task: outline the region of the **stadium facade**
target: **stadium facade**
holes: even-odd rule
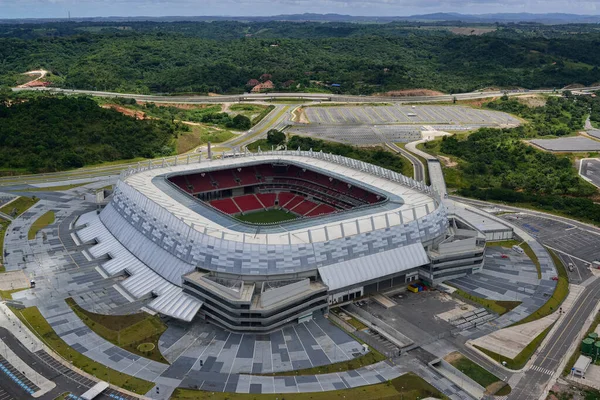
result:
[[[310,319],[316,313],[326,313],[330,306],[421,279],[431,284],[477,272],[483,266],[485,236],[459,217],[447,215],[443,201],[430,187],[387,169],[344,157],[312,151],[279,151],[225,155],[218,159],[206,160],[197,155],[146,163],[122,173],[109,203],[100,211],[81,215],[76,222],[78,241],[90,244],[87,257],[104,260],[100,268],[107,278],[118,277],[118,288],[132,301],[139,301],[146,309],[184,321],[200,318],[229,330],[240,332],[269,332],[289,324]],[[274,212],[295,219],[271,223],[250,223],[242,221],[250,214]]]

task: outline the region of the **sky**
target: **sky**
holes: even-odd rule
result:
[[[538,13],[551,13],[600,14],[600,2],[596,0],[0,0],[0,18],[48,18],[67,17],[69,10],[72,17],[123,16],[199,16],[204,15],[217,16],[248,16],[309,13],[332,13],[368,16],[403,16],[441,12],[455,12],[467,14],[496,13],[519,13],[523,12]]]

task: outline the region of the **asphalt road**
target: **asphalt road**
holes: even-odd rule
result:
[[[568,356],[567,351],[572,344],[574,339],[581,331],[586,320],[593,312],[600,298],[600,280],[597,279],[584,289],[578,300],[567,314],[558,320],[559,327],[550,338],[547,346],[538,354],[532,367],[528,370],[509,396],[509,400],[533,400],[539,398],[550,381],[551,377],[558,368],[563,357]]]
[[[54,382],[56,386],[53,390],[40,397],[39,400],[50,400],[54,399],[63,393],[68,392],[78,395],[82,394],[95,384],[95,382],[69,369],[61,364],[42,350],[35,353],[32,353],[19,342],[10,331],[0,326],[0,336],[5,344],[24,362],[47,379]],[[26,392],[4,376],[0,375],[0,400],[19,400],[32,397]],[[98,400],[107,400],[112,399],[108,394],[116,394],[125,399],[132,399],[132,397],[116,391],[112,389],[108,389],[102,395],[98,397]]]
[[[581,165],[579,173],[584,177],[588,178],[595,186],[600,187],[600,160],[596,159],[585,159],[581,161]]]
[[[388,97],[358,96],[329,94],[307,93],[275,93],[208,96],[191,96],[187,95],[181,96],[128,94],[101,91],[61,89],[57,88],[14,88],[13,91],[24,91],[31,90],[59,92],[69,94],[84,94],[101,97],[112,97],[133,98],[139,101],[190,103],[225,102],[252,101],[267,101],[277,99],[298,99],[344,102],[370,102],[374,101],[389,102],[441,102],[457,100],[468,100],[495,97],[503,95],[505,91],[477,92],[465,93],[450,95],[426,96]],[[539,94],[561,92],[562,88],[556,91],[551,90],[507,91],[508,96],[523,94]],[[578,90],[596,90],[600,87],[579,88]]]
[[[413,166],[414,172],[414,180],[424,182],[425,173],[425,169],[423,164],[418,157],[415,156],[411,153],[401,148],[393,143],[387,142],[386,146],[397,153],[401,154],[404,157],[410,161]]]

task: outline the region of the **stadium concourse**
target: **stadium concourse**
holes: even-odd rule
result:
[[[135,300],[151,294],[153,300],[146,306],[156,312],[185,321],[200,318],[231,331],[265,333],[327,313],[328,306],[420,279],[432,284],[477,272],[482,264],[486,237],[458,218],[448,218],[438,195],[425,185],[388,170],[344,157],[314,152],[286,151],[252,155],[236,154],[216,160],[188,160],[177,165],[167,162],[144,165],[122,174],[111,201],[99,214],[93,212],[82,215],[76,223],[79,242],[95,244],[88,251],[93,258],[111,257],[100,266],[107,276],[126,275],[120,286]],[[276,208],[295,215],[296,219],[268,224],[252,224],[232,218],[232,214],[243,214]]]

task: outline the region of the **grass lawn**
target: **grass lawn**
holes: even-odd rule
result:
[[[522,303],[519,301],[507,301],[493,300],[487,299],[472,295],[460,289],[456,289],[456,291],[452,294],[454,294],[461,298],[480,305],[489,310],[500,315],[502,315],[510,311]]]
[[[4,239],[6,232],[10,224],[10,221],[0,218],[0,273],[5,272],[5,268],[2,264],[3,257],[4,253],[3,249]]]
[[[13,217],[16,217],[22,214],[39,201],[35,196],[31,198],[23,196],[21,196],[14,201],[0,208],[0,212],[2,212]]]
[[[62,185],[46,187],[32,188],[19,190],[19,192],[42,192],[63,191],[68,190],[89,184],[91,182],[86,182],[82,183],[65,185]]]
[[[67,400],[69,399],[68,394],[69,396],[70,392],[65,392],[67,393],[64,393],[55,398],[54,400]]]
[[[386,359],[386,357],[371,347],[369,352],[354,359],[331,364],[298,370],[279,372],[267,374],[260,374],[266,376],[297,376],[321,374],[333,373],[353,370],[369,365],[377,363]]]
[[[77,305],[74,299],[70,298],[65,301],[89,328],[108,341],[118,346],[135,354],[163,363],[169,363],[160,352],[158,344],[158,340],[167,327],[158,316],[154,316],[144,313],[140,313],[129,315],[105,315],[93,313],[86,310]]]
[[[536,337],[513,359],[511,359],[475,345],[474,346],[479,350],[486,354],[493,359],[499,362],[506,361],[506,367],[514,370],[518,370],[524,367],[527,362],[542,342],[546,336],[552,328],[552,326],[550,326]]]
[[[295,219],[297,218],[297,215],[281,210],[272,209],[270,210],[262,211],[249,213],[249,214],[235,216],[236,219],[246,222],[253,223],[269,223],[282,222]]]
[[[25,290],[28,288],[21,288],[17,289],[5,290],[0,290],[0,299],[5,299],[12,300],[12,294],[15,293],[19,292],[23,290]]]
[[[557,310],[568,295],[569,291],[568,282],[568,278],[566,270],[559,258],[551,250],[547,249],[558,271],[558,279],[556,287],[552,295],[545,304],[532,314],[512,325],[514,326],[537,320],[551,314]]]
[[[37,307],[30,307],[22,310],[12,309],[16,316],[27,326],[47,345],[67,361],[71,362],[76,367],[103,380],[108,381],[115,385],[139,394],[144,394],[150,390],[154,385],[154,383],[116,371],[94,361],[82,354],[76,351],[64,342],[56,333],[41,314]]]
[[[229,111],[232,116],[241,114],[247,117],[251,120],[253,120],[259,116],[268,108],[268,106],[259,104],[239,103],[241,104],[234,104],[229,107]]]
[[[405,400],[416,400],[431,397],[447,400],[447,397],[421,378],[413,373],[408,373],[387,382],[373,385],[341,390],[324,392],[272,394],[246,394],[215,392],[209,392],[177,388],[170,399],[175,400],[198,400],[202,399],[221,400],[273,400],[277,398],[281,400],[334,400],[338,399],[355,400],[396,400],[401,398]]]
[[[504,387],[508,386],[508,391],[506,394],[510,393],[510,386],[506,385],[502,380],[478,364],[474,362],[459,352],[454,352],[445,357],[446,361],[485,388],[490,393],[496,393],[500,388],[504,389],[503,392],[507,391]]]
[[[44,228],[51,224],[55,222],[55,215],[54,211],[48,211],[37,219],[32,225],[28,232],[28,240],[33,240],[36,236],[39,231]]]
[[[192,125],[189,132],[180,132],[176,140],[176,148],[177,154],[182,154],[190,151],[201,145],[211,142],[212,144],[227,141],[236,135],[227,130],[207,125]]]

